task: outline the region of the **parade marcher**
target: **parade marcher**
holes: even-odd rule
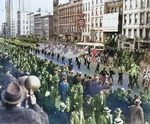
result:
[[[91,57],[89,55],[87,59],[87,65],[88,63],[87,68],[88,69],[90,69]]]
[[[114,116],[113,114],[114,123],[116,118],[121,118],[121,121],[122,119],[124,123],[122,124],[127,124],[125,122],[125,118],[123,114],[121,114],[122,112],[120,108],[116,108],[115,112],[114,110],[115,114]]]
[[[115,73],[115,72],[114,68],[110,67],[109,70],[109,78],[110,78],[113,83],[114,81],[113,76]]]
[[[103,113],[105,113],[99,117],[99,122],[96,124],[113,124],[113,117],[111,113],[110,115],[111,110],[107,107],[104,107]]]
[[[114,120],[114,124],[125,124],[123,120],[121,118],[117,118]]]
[[[51,57],[52,55],[52,60],[54,57],[54,52],[52,52]]]
[[[59,61],[60,54],[58,52],[57,57],[57,61]]]
[[[5,124],[13,124],[11,123],[20,124],[30,124],[34,123],[39,124],[49,124],[48,116],[47,115],[36,103],[36,99],[34,95],[32,90],[30,90],[30,94],[31,104],[33,109],[28,109],[21,107],[21,104],[24,99],[24,95],[25,95],[22,89],[19,85],[20,84],[14,83],[13,82],[9,84],[6,90],[3,91],[1,95],[2,101],[5,103],[3,107],[2,105],[0,108],[0,123]]]
[[[95,115],[95,119],[97,124],[99,124],[99,118],[103,113],[104,108],[106,104],[106,97],[104,93],[102,92],[104,91],[100,91],[98,95],[97,93],[94,98],[94,103]],[[100,122],[100,124],[101,124],[101,123]]]
[[[100,62],[97,62],[97,64],[96,68],[95,73],[99,73],[99,70]]]
[[[123,73],[125,70],[124,66],[122,64],[120,67],[119,65],[118,72],[118,77],[119,75],[118,81],[118,85],[120,83],[122,86],[123,77]]]
[[[73,76],[74,72],[72,69],[69,73],[68,78],[67,76],[67,80],[71,88],[73,85],[74,74]]]
[[[78,66],[79,71],[80,69],[80,67],[82,60],[81,56],[78,60],[78,65],[77,63]]]
[[[64,61],[65,57],[63,55],[62,57],[62,63],[64,63]]]
[[[70,97],[69,96],[70,88],[69,82],[68,84],[67,79],[68,78],[64,77],[63,76],[62,81],[59,85],[58,89],[59,91],[59,95],[61,95],[61,96],[60,100],[66,104],[66,98]]]
[[[84,65],[86,65],[87,61],[87,55],[85,53],[84,58]]]
[[[144,124],[144,115],[143,110],[140,106],[141,102],[140,99],[137,99],[134,101],[135,105],[131,105],[129,112],[130,110],[130,118],[131,116],[130,120],[130,124]]]
[[[101,70],[100,75],[102,75],[102,77],[100,77],[100,80],[104,83],[102,85],[105,83],[106,79],[106,75],[108,75],[108,71],[107,73],[105,66],[102,71]]]

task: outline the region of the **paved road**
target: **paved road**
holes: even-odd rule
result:
[[[87,74],[93,76],[95,73],[96,63],[91,63],[90,68],[90,70],[88,70],[86,66],[82,63],[81,65],[81,69],[80,70],[78,69],[74,58],[72,61],[73,65],[73,69],[75,73],[78,72],[82,72],[82,74]],[[117,72],[114,76],[113,90],[117,88],[125,88],[125,90],[128,90],[129,79],[127,74],[123,74],[123,85],[121,85],[117,83],[118,79],[118,74]],[[48,59],[50,61],[54,61],[52,62],[57,64],[59,65],[63,65],[62,60],[61,62],[61,57],[60,57],[58,62],[56,56],[52,59],[54,60],[52,60],[51,56],[50,58],[45,57],[44,54],[37,54],[37,58],[38,57],[45,59]],[[144,87],[141,85],[142,81],[142,77],[140,76],[139,75],[138,81],[140,88],[138,88],[134,87],[133,92],[135,93],[139,93],[137,92],[143,91]],[[64,63],[67,63],[68,66],[69,62],[67,58],[65,58]],[[100,71],[102,70],[104,66],[102,65],[104,64],[100,64]]]

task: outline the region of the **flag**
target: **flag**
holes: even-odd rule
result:
[[[60,50],[61,49],[61,45],[56,49]]]
[[[78,49],[77,49],[73,51],[73,54],[77,54],[78,53]]]
[[[91,52],[93,55],[94,58],[96,54],[96,49],[93,49]]]
[[[66,54],[69,50],[67,46],[65,49],[64,47],[64,54]]]

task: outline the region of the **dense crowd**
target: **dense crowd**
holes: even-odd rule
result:
[[[16,61],[16,54],[18,53],[14,53],[13,56],[9,56],[14,65],[16,62],[16,67],[20,70],[24,69],[24,72],[20,72],[20,74],[13,73],[12,68],[6,68],[4,63],[8,61],[7,55],[2,54],[1,63],[1,76],[4,77],[4,75],[10,76],[9,71],[16,78],[16,82],[9,83],[5,89],[1,88],[2,89],[1,98],[3,102],[0,113],[0,122],[4,123],[28,124],[37,123],[42,124],[46,123],[55,124],[115,124],[139,124],[150,123],[149,114],[150,116],[150,98],[145,97],[143,92],[133,94],[131,88],[127,91],[123,88],[112,90],[113,84],[113,74],[116,73],[112,63],[110,64],[109,69],[103,68],[103,70],[99,71],[96,70],[94,77],[78,72],[74,74],[73,68],[71,65],[71,59],[68,67],[65,63],[63,66],[59,66],[45,60],[44,61],[33,56],[24,56],[28,53],[21,53],[19,65]],[[38,87],[35,92],[33,89],[34,88],[28,89],[26,85],[26,80],[32,76],[30,75],[36,75],[40,80],[41,84],[40,88]],[[131,70],[132,85],[137,82],[134,70],[138,71],[138,67],[133,63],[133,70]],[[122,84],[122,74],[121,74],[124,70],[124,66],[120,65],[118,69],[118,74],[119,75],[118,83]],[[149,69],[145,68],[145,71],[143,76],[147,75]],[[78,64],[79,58],[77,62]],[[80,57],[83,58],[84,56]]]

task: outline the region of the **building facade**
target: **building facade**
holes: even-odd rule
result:
[[[91,24],[91,18],[90,20],[91,16],[91,0],[83,0],[82,10],[84,15],[86,16],[84,16],[85,22],[85,26],[82,30],[82,41],[85,42],[90,42],[90,34],[91,26],[90,28]]]
[[[53,15],[50,15],[46,16],[42,16],[41,19],[41,37],[47,40],[52,40],[53,34]]]
[[[60,37],[61,37],[62,40],[66,40],[68,42],[73,41],[71,42],[76,41],[78,40],[81,41],[81,37],[82,31],[81,27],[80,27],[77,25],[78,21],[78,17],[81,12],[82,14],[82,1],[80,0],[73,0],[75,1],[71,1],[68,3],[61,5],[58,6],[58,22],[59,32],[58,32]]]
[[[28,28],[29,30],[28,31],[29,35],[34,35],[34,12],[31,12],[27,14],[28,18],[27,16],[28,20],[28,25],[29,23]]]
[[[38,13],[34,14],[34,36],[41,37],[41,17],[44,16],[51,14],[47,12],[36,12]]]
[[[136,49],[149,47],[150,39],[150,0],[124,0],[123,3],[123,19],[122,36],[123,34],[126,38],[130,38],[134,40],[136,41],[131,43],[132,44],[134,44],[134,48],[136,48]],[[126,46],[128,45],[121,43],[120,44],[121,47],[121,44],[123,49],[125,46],[130,48],[130,45]],[[119,39],[121,40],[120,43],[121,41],[123,40]]]
[[[29,24],[28,13],[30,12],[27,11],[21,10],[17,12],[17,34],[18,36],[25,35],[29,35]]]
[[[1,26],[2,31],[2,35],[1,36],[5,38],[7,33],[6,30],[6,22],[5,22],[3,23],[2,24],[2,28]]]

